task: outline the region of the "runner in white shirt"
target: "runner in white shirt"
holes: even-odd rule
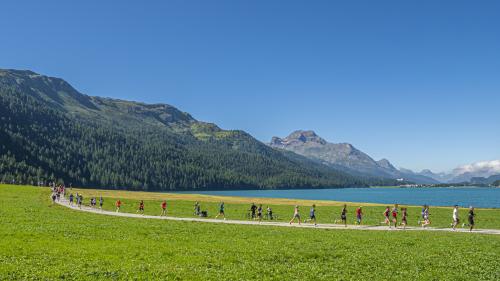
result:
[[[453,211],[453,221],[452,226],[453,230],[455,230],[457,225],[459,224],[459,216],[458,205],[455,205]]]
[[[299,226],[301,223],[300,218],[299,207],[297,204],[294,209],[294,213],[293,217],[290,221],[289,224],[291,225],[295,220],[296,219],[297,219]]]

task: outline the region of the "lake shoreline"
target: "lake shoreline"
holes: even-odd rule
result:
[[[300,189],[278,190],[248,190],[200,191],[181,191],[171,192],[174,194],[196,194],[218,196],[240,197],[247,198],[269,198],[278,199],[323,201],[348,202],[358,204],[370,204],[391,205],[397,203],[403,205],[419,206],[426,205],[444,207],[451,207],[458,204],[461,208],[472,206],[477,208],[496,209],[500,208],[500,189],[493,187],[481,187],[467,186],[465,187],[437,187],[415,188],[382,187],[362,188],[322,189]]]

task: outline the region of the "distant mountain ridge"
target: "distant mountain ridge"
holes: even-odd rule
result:
[[[401,178],[419,183],[438,183],[438,181],[422,175],[417,175],[413,173],[409,173],[396,169],[387,159],[383,159],[376,161],[365,153],[359,150],[349,143],[330,143],[319,136],[313,131],[309,130],[298,130],[293,132],[285,138],[273,137],[269,145],[275,148],[291,151],[332,167],[338,168],[355,175],[366,175],[394,179]]]
[[[448,173],[440,172],[442,173],[434,173],[426,168],[420,172],[414,172],[410,170],[407,170],[407,173],[413,173],[417,175],[421,175],[429,177],[437,180],[444,183],[462,183],[467,182],[485,184],[491,184],[491,180],[487,179],[490,177],[495,177],[496,175],[500,175],[500,160],[494,160],[490,161],[484,161],[476,162],[471,164],[460,166],[454,169]]]
[[[473,177],[468,181],[471,182],[473,184],[483,184],[490,185],[500,180],[500,174],[496,175],[493,175],[486,178],[487,177]]]

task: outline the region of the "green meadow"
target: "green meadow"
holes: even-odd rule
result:
[[[310,229],[183,222],[114,217],[82,212],[51,204],[49,189],[33,187],[0,185],[0,276],[0,280],[379,280],[500,280],[500,236],[475,234],[420,231],[367,231]],[[105,195],[105,209],[113,209],[116,197],[124,202],[123,211],[135,212],[138,200],[146,199],[146,214],[159,215],[161,197],[166,196],[170,216],[193,216],[193,202],[198,199],[213,218],[220,198],[205,196],[158,194],[111,192],[83,190],[85,205],[91,195],[101,193]],[[288,220],[292,214],[293,203],[301,203],[303,216],[308,213],[309,201],[265,200],[262,204],[270,204],[282,220]],[[232,219],[245,219],[249,204],[240,198],[227,198],[227,216]],[[317,201],[319,222],[330,222],[338,216],[340,203]],[[478,210],[477,224],[481,228],[499,228],[499,210]],[[434,227],[449,227],[451,213],[450,208],[431,208]],[[366,205],[366,224],[377,224],[381,219],[382,206]],[[416,224],[419,208],[410,208],[410,224]],[[357,205],[349,206],[352,224],[354,209]]]

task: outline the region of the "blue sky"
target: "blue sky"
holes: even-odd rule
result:
[[[500,2],[495,1],[140,1],[26,1],[6,1],[0,10],[1,37],[0,46],[0,68],[30,69],[40,73],[63,78],[85,94],[171,104],[201,120],[213,122],[227,129],[243,129],[263,141],[268,141],[273,135],[284,136],[295,129],[312,129],[331,142],[350,142],[376,159],[386,157],[398,166],[414,169],[430,168],[437,171],[449,170],[459,165],[482,160],[500,159]]]

